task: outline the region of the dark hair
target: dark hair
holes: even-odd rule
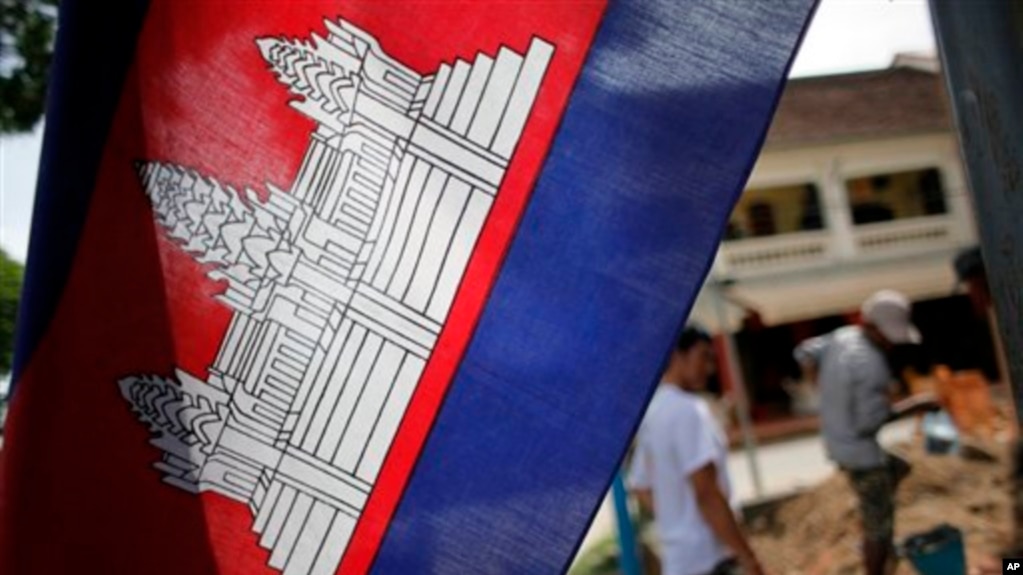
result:
[[[700,342],[711,343],[711,337],[708,332],[698,326],[690,324],[686,326],[678,337],[676,344],[676,351],[686,352]]]

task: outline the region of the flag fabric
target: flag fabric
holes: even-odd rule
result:
[[[7,573],[541,573],[565,571],[606,490],[656,383],[662,362],[709,267],[724,223],[756,156],[814,0],[588,2],[127,2],[113,17],[75,1],[63,1],[16,357],[14,398],[5,438],[0,499],[0,571]]]

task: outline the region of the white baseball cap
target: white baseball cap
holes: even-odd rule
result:
[[[921,343],[921,335],[910,319],[911,303],[902,293],[892,290],[881,290],[870,296],[861,306],[861,315],[864,322],[875,326],[888,341],[893,344]]]

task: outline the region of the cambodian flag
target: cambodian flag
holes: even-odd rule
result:
[[[565,570],[630,440],[670,346],[710,265],[724,221],[752,166],[814,0],[718,0],[497,2],[267,2],[150,0],[103,10],[81,1],[64,1],[17,352],[16,391],[4,445],[0,525],[0,570],[4,573],[286,573],[544,573]]]

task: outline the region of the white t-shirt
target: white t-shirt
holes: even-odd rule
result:
[[[727,442],[724,434],[705,401],[696,395],[685,391],[673,384],[662,383],[656,391],[637,434],[637,443],[629,471],[629,485],[634,489],[652,489],[655,526],[662,545],[662,569],[664,575],[701,575],[710,572],[718,563],[731,556],[731,552],[715,536],[701,514],[689,479],[690,475],[710,462],[714,463],[720,489],[735,509],[727,467]]]

